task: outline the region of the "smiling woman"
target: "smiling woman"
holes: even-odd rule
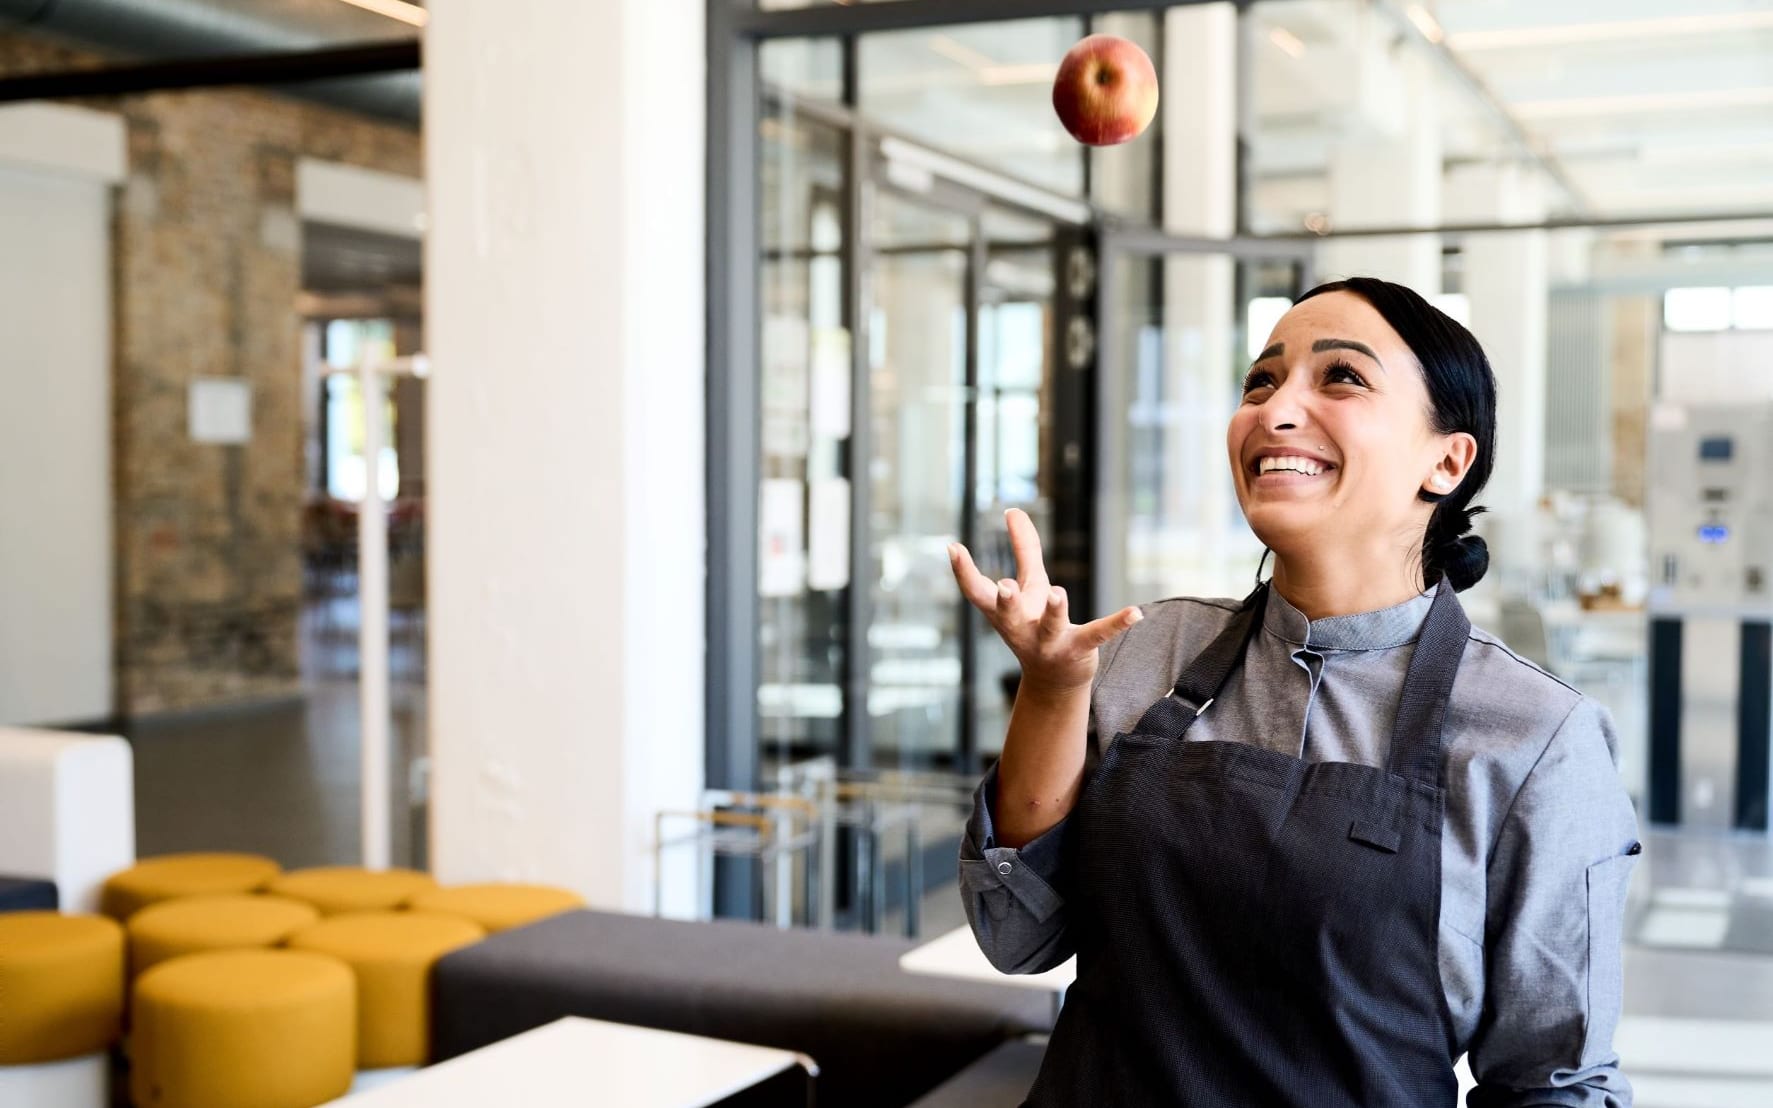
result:
[[[1327,589],[1348,612],[1379,608],[1433,585],[1443,571],[1461,592],[1483,577],[1489,558],[1482,538],[1466,535],[1478,510],[1467,508],[1488,479],[1494,460],[1495,383],[1487,359],[1468,331],[1404,287],[1370,278],[1355,278],[1314,288],[1280,322],[1243,383],[1243,402],[1228,426],[1228,450],[1241,507],[1254,533],[1277,554],[1276,585],[1289,594],[1293,577],[1318,582],[1303,598],[1309,616],[1343,614],[1323,607],[1319,598]]]
[[[1634,811],[1617,774],[1616,734],[1607,711],[1469,624],[1456,594],[1484,576],[1489,554],[1469,523],[1494,462],[1496,387],[1485,353],[1466,330],[1405,287],[1359,277],[1314,289],[1282,317],[1251,368],[1225,440],[1238,498],[1250,527],[1277,555],[1274,576],[1243,599],[1176,597],[1073,626],[1064,592],[1049,583],[1032,523],[1010,513],[1019,576],[991,583],[959,545],[950,552],[961,589],[1017,655],[1023,672],[1001,760],[980,785],[959,860],[964,904],[983,951],[1004,972],[1042,972],[1078,955],[1078,972],[1027,1103],[1037,1108],[1084,1103],[1454,1108],[1454,1060],[1469,1052],[1475,1104],[1516,1108],[1548,1103],[1618,1107],[1631,1099],[1611,1043],[1620,1008],[1620,928],[1628,879],[1639,852]]]

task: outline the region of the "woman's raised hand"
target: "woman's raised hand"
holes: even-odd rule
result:
[[[1099,648],[1127,630],[1142,617],[1135,606],[1082,625],[1071,624],[1065,590],[1050,584],[1044,567],[1041,542],[1031,519],[1019,508],[1005,513],[1017,566],[1017,578],[993,582],[978,570],[969,552],[959,543],[949,545],[950,564],[962,593],[983,614],[1021,663],[1024,685],[1032,684],[1045,692],[1067,692],[1089,685],[1095,676]]]

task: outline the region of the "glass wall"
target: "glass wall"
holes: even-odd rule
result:
[[[844,51],[835,41],[784,40],[763,47],[764,112],[760,122],[760,227],[759,748],[762,781],[800,780],[823,760],[864,801],[835,873],[837,917],[879,927],[890,913],[916,926],[901,876],[937,884],[952,879],[952,854],[972,780],[1000,747],[1017,674],[1014,658],[953,587],[947,544],[967,541],[987,573],[1014,573],[1002,516],[1012,506],[1051,519],[1057,246],[1054,216],[1042,206],[1083,190],[1089,170],[1074,142],[1063,164],[937,139],[944,121],[911,93],[930,65],[957,68],[955,45],[923,35],[861,35],[855,49],[857,105],[842,104]],[[1025,74],[986,104],[973,126],[1016,137],[1038,113],[1050,117],[1049,93]],[[1077,19],[1013,24],[1009,39],[1057,43],[1082,25]],[[965,31],[982,48],[994,40],[995,25]],[[1121,190],[1137,203],[1149,201],[1148,181]]]
[[[962,723],[962,642],[966,616],[946,569],[946,545],[959,539],[968,491],[964,485],[969,443],[967,286],[971,227],[966,217],[883,189],[874,205],[868,364],[873,447],[869,469],[871,512],[867,567],[870,590],[868,713],[874,765],[892,768],[953,764]]]
[[[761,64],[771,91],[760,127],[762,466],[760,496],[759,738],[767,768],[812,757],[837,755],[843,728],[847,638],[845,591],[850,583],[847,461],[851,378],[848,322],[844,316],[847,133],[798,111],[799,96],[828,93],[842,62],[835,42],[786,41],[765,46]]]
[[[858,108],[842,104],[844,56],[836,41],[785,40],[764,45],[765,112],[760,124],[761,333],[760,738],[764,772],[825,755],[852,769],[975,771],[981,756],[999,749],[1015,660],[957,594],[947,569],[946,544],[968,539],[991,572],[1013,573],[1001,518],[1012,505],[1046,518],[1055,276],[1053,219],[1026,208],[1027,197],[995,198],[993,181],[1013,190],[1043,175],[1081,192],[1088,172],[1075,142],[1065,164],[1018,162],[1014,151],[967,150],[982,175],[957,180],[886,147],[878,136],[935,138],[944,122],[911,92],[932,66],[962,69],[954,43],[894,33],[862,36],[856,45]],[[1002,135],[1022,134],[1034,111],[1050,117],[1049,93],[1023,75],[983,109]],[[1066,46],[1082,22],[1073,18],[960,29],[969,42],[1023,41],[1027,50]],[[865,207],[863,242],[845,241],[852,186]],[[867,124],[852,183],[850,111]],[[865,439],[851,434],[856,412],[866,413]],[[1150,194],[1130,186],[1122,191],[1142,204]]]

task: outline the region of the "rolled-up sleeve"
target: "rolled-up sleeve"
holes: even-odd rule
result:
[[[1038,973],[1055,967],[1071,956],[1062,894],[1063,843],[1068,817],[1019,849],[997,845],[992,820],[997,791],[998,769],[993,765],[974,794],[972,810],[960,848],[959,882],[968,920],[983,952],[994,967],[1005,973]]]
[[[1611,718],[1601,705],[1584,697],[1563,721],[1517,794],[1504,821],[1489,862],[1484,1011],[1470,1047],[1471,1069],[1478,1086],[1467,1101],[1472,1108],[1541,1108],[1547,1106],[1630,1108],[1633,1092],[1612,1046],[1623,1000],[1622,945],[1627,883],[1639,856],[1637,819],[1617,771],[1617,738]]]

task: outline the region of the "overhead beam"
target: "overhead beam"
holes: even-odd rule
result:
[[[1560,217],[1531,222],[1474,222],[1419,226],[1406,225],[1350,228],[1321,235],[1308,232],[1291,232],[1251,235],[1245,240],[1266,243],[1316,243],[1342,238],[1371,237],[1390,237],[1421,234],[1453,235],[1582,229],[1609,229],[1707,223],[1773,222],[1773,210],[1741,212],[1646,214],[1611,217]]]
[[[735,18],[735,31],[754,38],[841,36],[1057,16],[1088,16],[1109,13],[1155,11],[1223,0],[1022,0],[1012,5],[999,0],[896,0],[890,3],[839,4],[784,10],[738,9]],[[1232,0],[1240,9],[1250,0]]]
[[[421,42],[416,39],[364,44],[307,51],[266,53],[180,60],[24,75],[0,79],[0,102],[50,100],[243,85],[275,85],[421,69]]]

